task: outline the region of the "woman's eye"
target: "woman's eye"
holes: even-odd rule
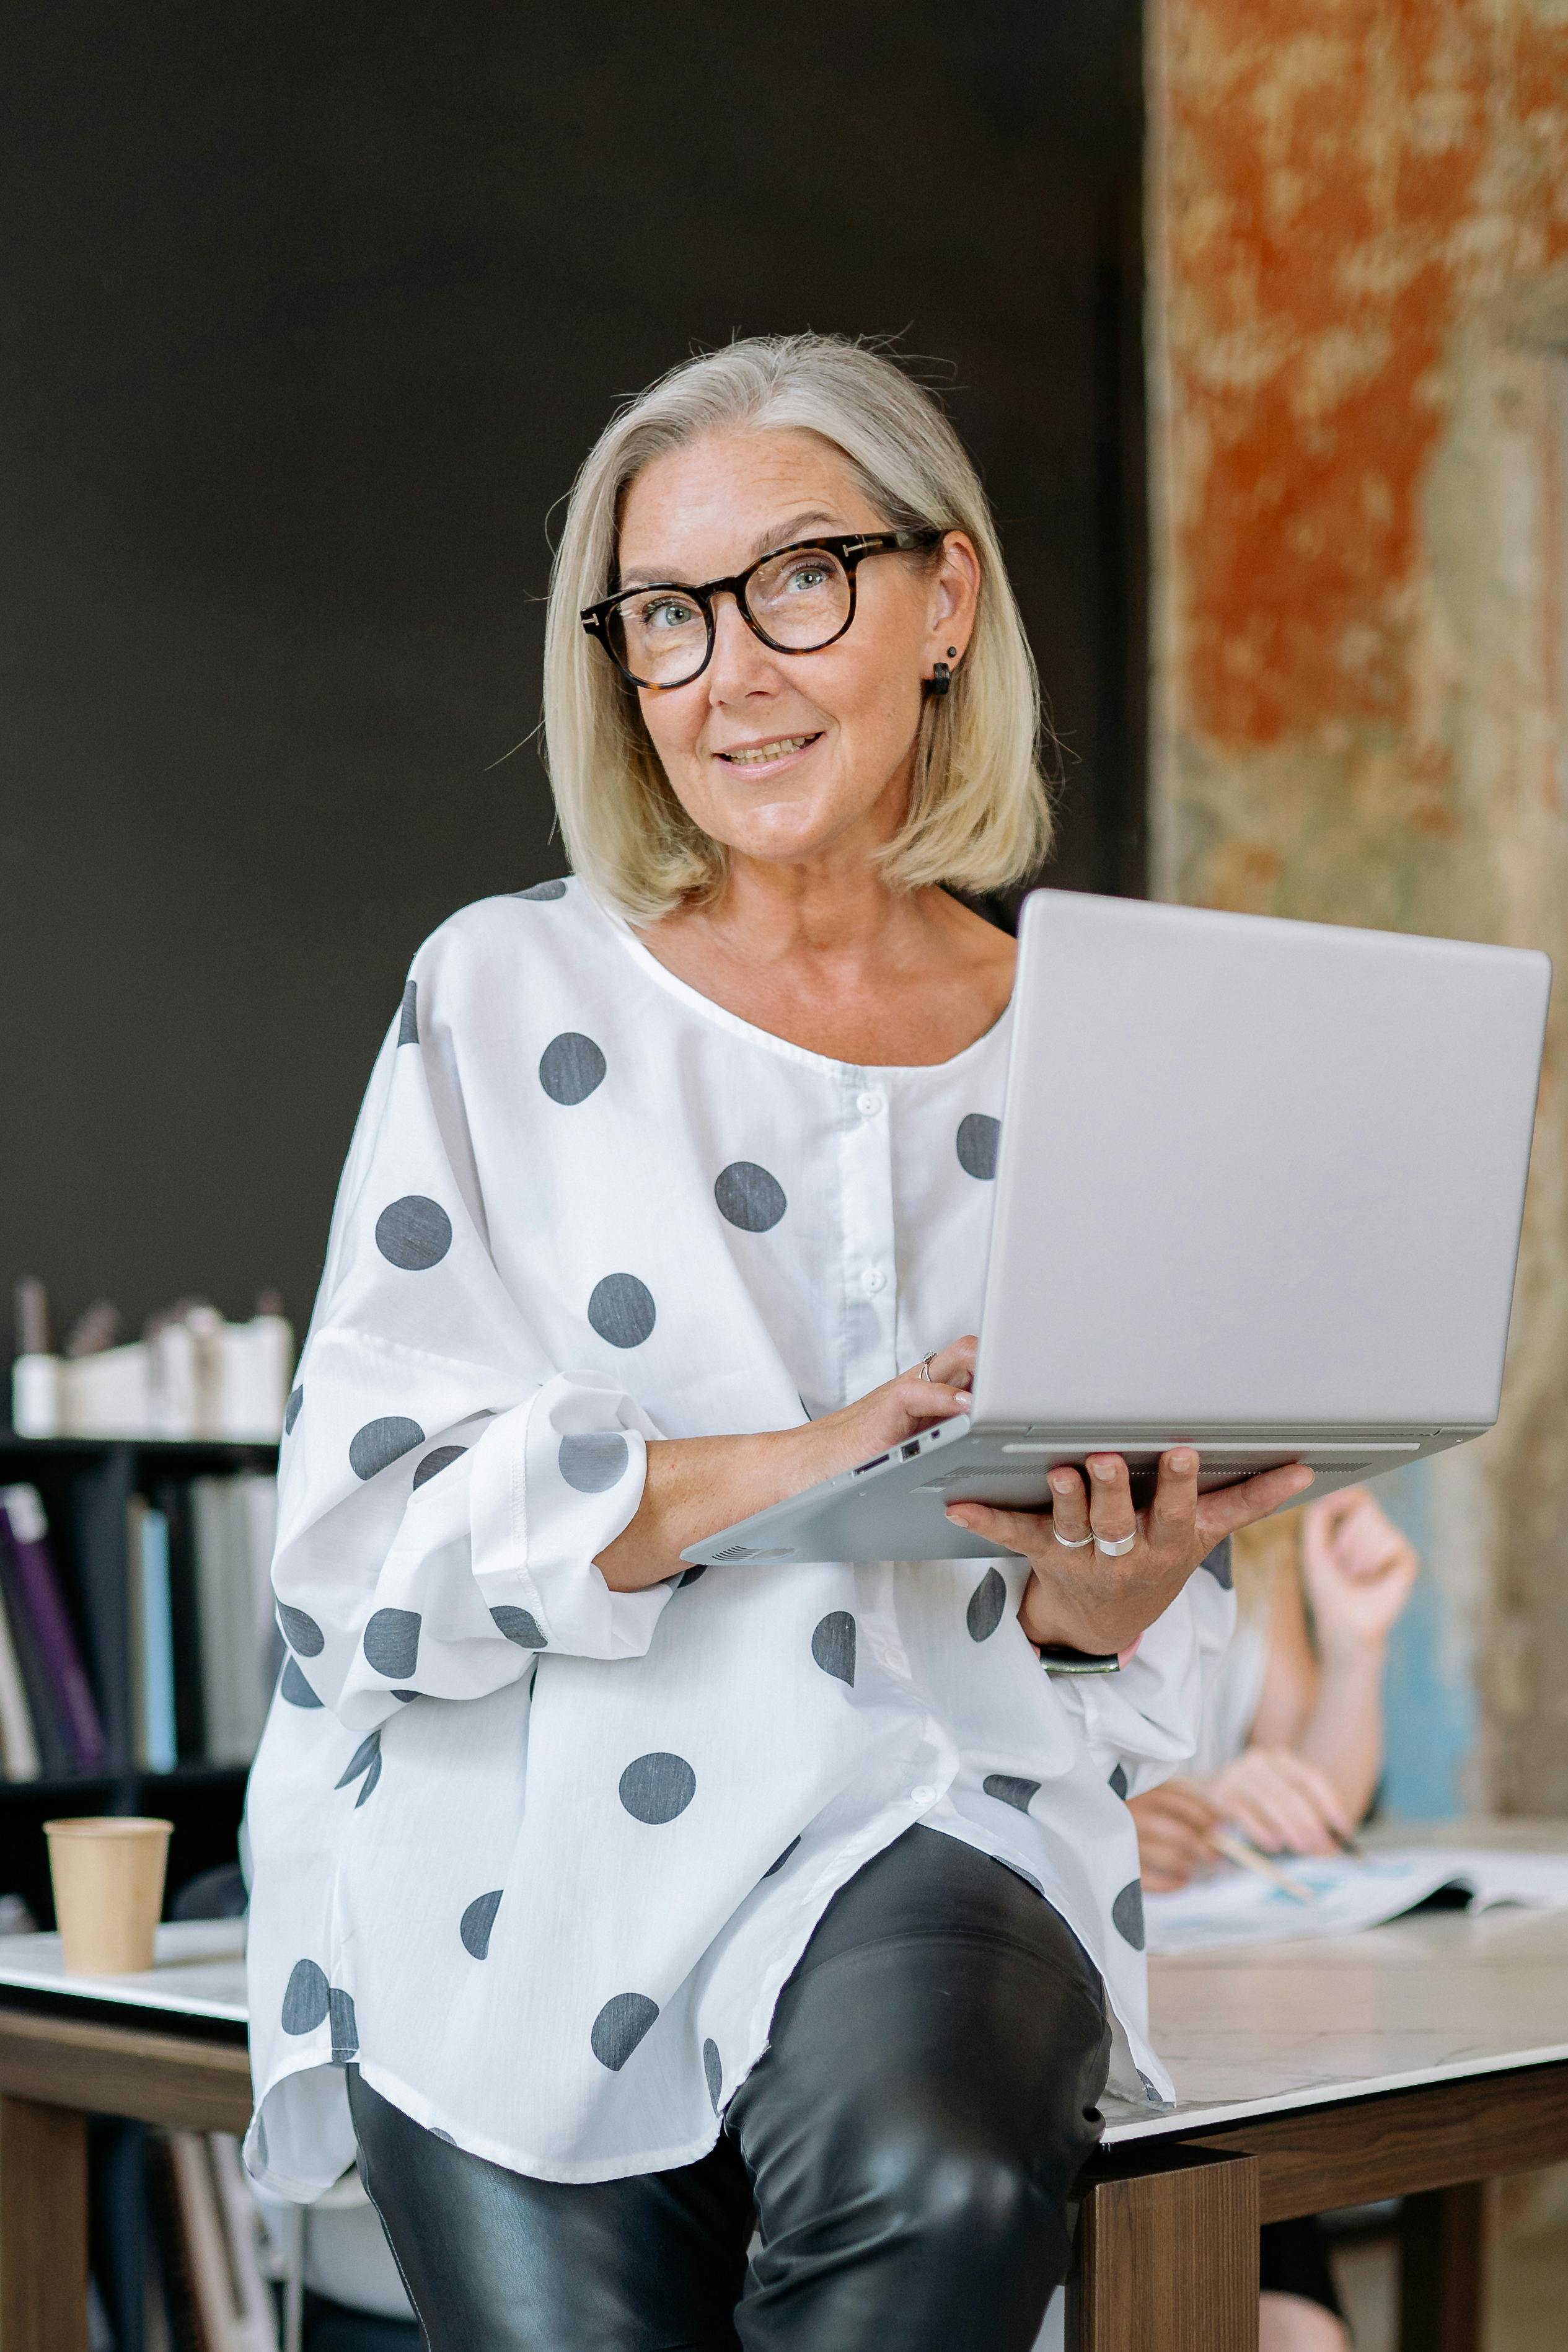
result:
[[[641,608],[639,616],[642,626],[651,630],[666,630],[689,625],[697,618],[695,608],[684,600],[663,599]]]
[[[818,561],[795,566],[787,576],[784,585],[789,591],[809,593],[821,589],[827,577],[826,570]]]

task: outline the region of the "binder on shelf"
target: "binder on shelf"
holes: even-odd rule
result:
[[[169,1558],[176,1755],[179,1761],[195,1763],[206,1759],[206,1727],[203,1700],[201,1652],[197,1634],[198,1609],[190,1482],[170,1478],[157,1483],[153,1497],[166,1523]]]
[[[133,1751],[136,1762],[144,1769],[160,1772],[173,1769],[177,1760],[174,1705],[174,1670],[170,1587],[168,1522],[163,1514],[136,1495],[128,1505],[127,1564],[132,1585],[131,1600]]]
[[[130,1589],[126,1555],[126,1511],[132,1487],[132,1458],[128,1450],[115,1448],[77,1482],[75,1494],[77,1546],[96,1688],[108,1749],[108,1768],[119,1773],[132,1769]]]
[[[67,1778],[73,1769],[72,1752],[55,1702],[39,1637],[26,1600],[15,1546],[10,1538],[8,1519],[0,1512],[0,1591],[12,1643],[19,1665],[28,1713],[45,1778]]]
[[[40,1496],[32,1485],[18,1484],[0,1488],[0,1544],[7,1544],[24,1608],[30,1615],[45,1674],[71,1768],[87,1773],[103,1769],[108,1751],[103,1728],[83,1664],[47,1543],[47,1521]]]
[[[7,1781],[35,1780],[41,1775],[42,1762],[20,1664],[3,1594],[0,1591],[0,1766]]]

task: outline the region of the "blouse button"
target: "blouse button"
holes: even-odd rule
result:
[[[857,1098],[857,1108],[863,1116],[869,1118],[879,1114],[885,1108],[885,1097],[880,1091],[868,1089],[860,1093]]]
[[[863,1277],[864,1287],[868,1294],[876,1295],[885,1287],[887,1276],[879,1267],[873,1266],[866,1269]]]
[[[913,1788],[910,1793],[911,1801],[917,1804],[925,1805],[934,1801],[937,1792],[933,1787],[923,1785]]]

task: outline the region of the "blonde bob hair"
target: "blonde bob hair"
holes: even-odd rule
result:
[[[705,434],[786,428],[816,432],[847,458],[889,528],[928,527],[967,532],[980,557],[980,584],[973,635],[947,696],[924,699],[908,815],[880,856],[885,878],[904,890],[942,883],[969,895],[993,891],[1033,877],[1050,842],[1051,811],[1038,761],[1041,719],[1038,681],[980,478],[938,402],[882,352],[847,339],[805,334],[742,340],[678,365],[615,415],[583,466],[572,490],[549,593],[544,668],[544,751],[570,863],[592,890],[634,920],[652,920],[684,901],[710,895],[722,882],[726,850],[689,819],[669,785],[643,724],[635,692],[580,625],[579,612],[614,591],[620,503],[627,486],[651,460]]]

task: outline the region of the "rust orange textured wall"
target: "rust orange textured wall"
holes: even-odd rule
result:
[[[1263,747],[1368,722],[1399,727],[1410,709],[1409,628],[1423,477],[1446,421],[1444,361],[1458,321],[1501,282],[1541,273],[1568,249],[1568,12],[1496,0],[1167,0],[1164,49],[1164,255],[1170,410],[1183,446],[1173,516],[1181,602],[1175,698],[1183,730],[1215,745]]]

